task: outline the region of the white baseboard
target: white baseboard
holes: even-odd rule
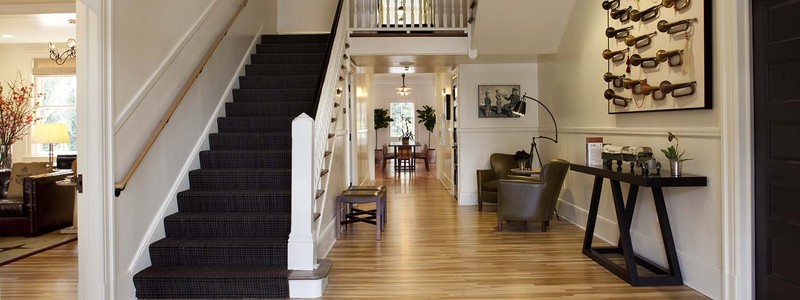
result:
[[[327,224],[325,224],[317,242],[317,250],[316,248],[318,258],[325,258],[329,253],[334,246],[337,241],[335,235],[336,223],[336,219],[332,218]]]
[[[459,192],[458,200],[458,204],[461,205],[477,205],[478,203],[478,196],[477,192]]]
[[[289,284],[290,298],[318,298],[322,296],[326,287],[328,282],[328,278],[326,277],[321,279],[315,280],[289,280]]]
[[[721,299],[721,284],[722,274],[721,270],[711,267],[683,254],[678,250],[678,259],[683,275],[684,284],[713,299]],[[653,262],[663,267],[667,265],[664,253],[664,245],[634,231],[631,231],[632,242],[635,246],[635,252],[642,255]],[[589,215],[587,210],[560,199],[558,205],[558,211],[561,218],[585,230],[585,225]],[[598,215],[594,236],[610,244],[616,245],[619,234],[619,229],[616,222]]]

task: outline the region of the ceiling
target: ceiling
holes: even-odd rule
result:
[[[76,28],[75,24],[70,24],[68,20],[77,18],[75,13],[61,13],[59,14],[32,14],[10,15],[0,15],[0,44],[41,43],[53,42],[64,43],[69,38],[74,38],[76,34]],[[11,38],[5,36],[11,34]]]

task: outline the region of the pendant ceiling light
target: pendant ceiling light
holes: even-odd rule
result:
[[[397,90],[397,94],[401,96],[406,96],[410,94],[410,92],[411,88],[405,86],[405,78],[406,74],[404,73],[401,75],[402,79],[402,86],[398,88],[396,88]]]

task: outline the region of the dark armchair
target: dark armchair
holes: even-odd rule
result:
[[[561,159],[554,159],[543,167],[541,174],[541,182],[514,180],[500,180],[499,184],[497,212],[498,222],[498,230],[502,231],[503,220],[531,221],[542,221],[542,231],[546,231],[553,214],[566,175],[569,169],[569,162]]]
[[[15,164],[9,178],[10,184],[7,198],[0,199],[0,235],[14,235],[37,236],[55,230],[70,226],[72,222],[74,199],[74,187],[58,186],[55,182],[63,180],[73,172],[65,171],[31,175],[31,173],[42,173],[39,163]],[[43,163],[46,167],[49,171],[49,163]],[[0,179],[4,178],[3,174],[0,174]]]
[[[534,180],[532,178],[525,176],[510,175],[510,170],[518,165],[514,160],[514,155],[510,154],[495,153],[490,156],[490,161],[491,169],[485,170],[477,170],[478,192],[478,207],[479,211],[482,211],[483,202],[493,203],[497,203],[499,179],[513,179],[530,181]]]

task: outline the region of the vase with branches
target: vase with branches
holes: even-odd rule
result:
[[[375,108],[374,111],[374,122],[376,150],[378,150],[378,143],[377,134],[378,130],[388,127],[394,120],[389,114],[389,110],[384,108]]]
[[[36,113],[40,103],[35,100],[37,96],[34,91],[34,85],[25,81],[20,73],[18,77],[13,81],[0,84],[0,169],[11,169],[11,145],[25,136],[35,122],[41,119]]]
[[[435,128],[436,122],[435,109],[427,105],[423,105],[422,109],[416,110],[417,114],[418,123],[423,124],[428,132],[429,132],[429,136],[428,145],[430,145],[431,134]]]

